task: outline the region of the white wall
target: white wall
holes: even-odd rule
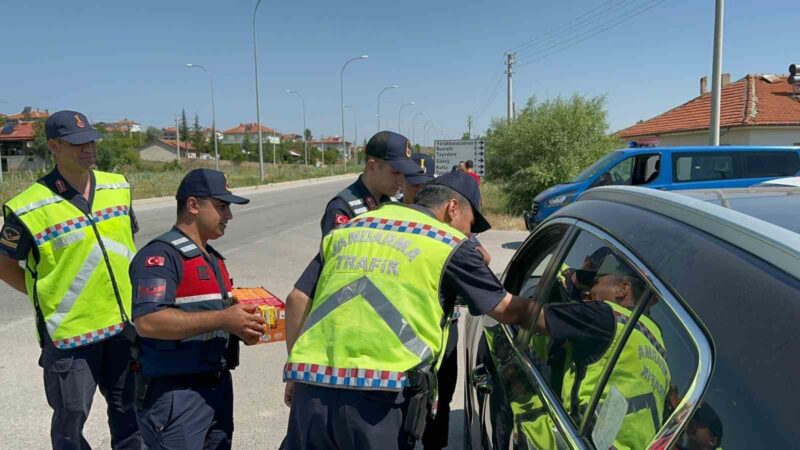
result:
[[[720,145],[764,145],[775,146],[800,145],[800,127],[752,127],[750,128],[734,128],[729,130],[724,128],[720,132]],[[645,138],[656,138],[660,141],[659,146],[688,146],[709,145],[709,137],[707,129],[699,132],[653,136],[649,136],[638,138],[629,138],[627,141]]]
[[[172,161],[177,160],[177,155],[174,149],[171,151],[158,144],[153,144],[140,150],[139,155],[142,160],[151,161]]]

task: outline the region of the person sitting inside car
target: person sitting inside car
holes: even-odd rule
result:
[[[594,271],[589,270],[581,278],[592,275],[588,301],[546,304],[534,323],[535,331],[550,336],[550,368],[561,366],[561,379],[554,370],[550,386],[557,392],[561,392],[562,404],[579,425],[603,372],[640,300],[649,302],[645,311],[638,319],[633,331],[626,342],[605,386],[598,407],[603,408],[604,404],[617,405],[609,415],[625,415],[613,441],[614,448],[644,449],[661,427],[667,392],[670,385],[670,373],[666,358],[666,351],[659,327],[646,315],[654,300],[641,277],[625,262],[609,249],[595,251],[593,255],[605,253]]]
[[[564,262],[556,278],[559,283],[567,300],[584,300],[588,298],[587,294],[592,286],[597,269],[605,257],[609,255],[612,251],[607,247],[601,247],[590,255],[585,258],[580,269],[572,269]]]

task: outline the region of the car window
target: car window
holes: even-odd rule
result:
[[[673,179],[677,182],[704,181],[732,179],[792,176],[800,167],[800,156],[794,151],[762,151],[760,152],[714,152],[680,153],[673,154]]]
[[[568,250],[554,257],[553,268],[545,276],[553,279],[539,280],[537,303],[541,307],[536,313],[544,316],[545,328],[540,327],[541,321],[533,321],[527,332],[518,334],[518,345],[547,384],[574,426],[599,448],[644,448],[651,442],[692,384],[697,371],[697,351],[680,318],[662,301],[663,297],[619,249],[585,229],[575,235]],[[531,430],[552,430],[543,423],[529,423],[525,428]],[[538,437],[541,444],[546,445],[552,437],[546,433]],[[550,416],[542,416],[538,421],[551,421]]]
[[[734,170],[733,157],[731,153],[709,152],[708,153],[678,154],[673,154],[674,180],[679,182],[721,180],[734,178]]]
[[[630,185],[632,176],[633,168],[634,158],[629,158],[622,161],[610,169],[608,173],[610,182],[605,184],[620,185]]]

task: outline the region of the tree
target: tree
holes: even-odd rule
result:
[[[179,128],[180,126],[180,135],[182,141],[188,141],[190,137],[188,125],[185,110],[186,109],[182,109],[181,118]]]
[[[199,122],[199,118],[197,114],[195,114],[194,121],[192,128],[191,137],[190,141],[194,147],[196,152],[204,152],[205,144],[205,137],[202,129]]]
[[[147,144],[152,143],[162,138],[163,134],[162,130],[152,126],[148,126],[145,132],[145,140]]]
[[[36,121],[33,125],[34,129],[34,140],[29,148],[29,153],[44,159],[46,161],[51,161],[51,154],[48,147],[46,136],[44,128],[44,123],[40,121]]]
[[[469,133],[468,132],[464,132],[462,135],[461,139],[466,140],[472,139]]]
[[[529,206],[535,195],[551,186],[571,180],[583,169],[603,155],[622,145],[617,137],[607,135],[608,129],[607,114],[605,110],[605,97],[587,98],[575,93],[570,99],[560,97],[540,103],[531,97],[515,119],[509,122],[505,119],[495,119],[487,133],[487,179],[498,184],[508,195],[510,213],[518,213]]]
[[[122,166],[131,165],[136,165],[139,161],[139,156],[136,150],[138,138],[127,136],[123,134],[106,134],[97,144],[97,165],[98,169],[106,171],[119,171]]]
[[[310,129],[305,129],[304,134],[305,140],[308,141],[312,140],[314,138]]]

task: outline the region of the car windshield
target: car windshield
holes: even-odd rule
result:
[[[623,153],[620,151],[615,151],[608,154],[601,158],[579,173],[573,181],[575,183],[583,182],[591,178],[611,161],[618,157]]]

